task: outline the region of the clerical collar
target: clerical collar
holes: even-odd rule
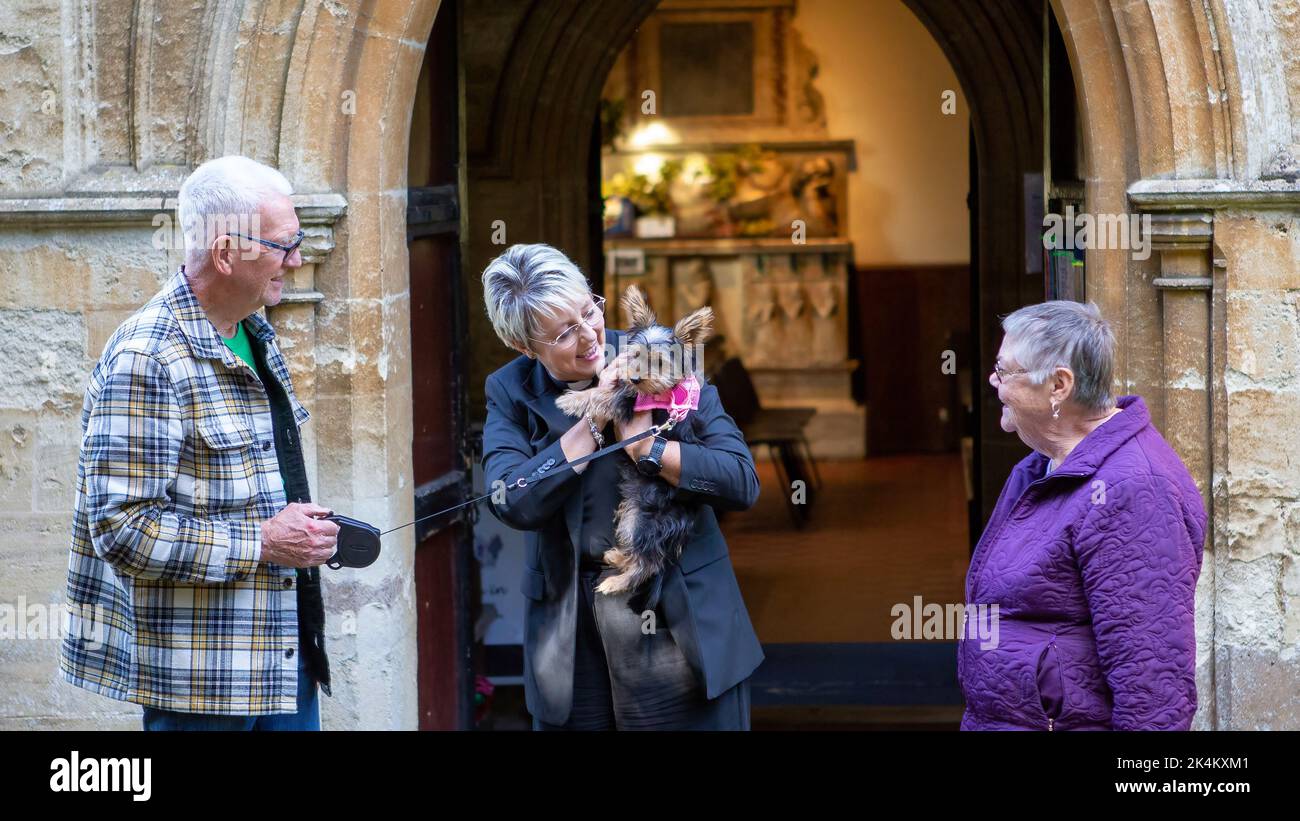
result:
[[[562,389],[583,390],[591,386],[594,382],[594,378],[590,378],[573,382],[568,382],[558,379],[551,374],[550,371],[543,366],[547,376],[556,387]]]

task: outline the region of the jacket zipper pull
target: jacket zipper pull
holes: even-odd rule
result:
[[[1051,651],[1055,657],[1056,652],[1055,641],[1056,635],[1054,632],[1049,644]],[[1048,731],[1050,732],[1054,731],[1054,719],[1050,716],[1048,719]]]

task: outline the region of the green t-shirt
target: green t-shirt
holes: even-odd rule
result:
[[[222,337],[222,341],[260,377],[261,375],[256,366],[250,340],[242,322],[237,322],[236,327],[236,333],[234,337],[229,339]]]

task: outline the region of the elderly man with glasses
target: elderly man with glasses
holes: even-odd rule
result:
[[[185,262],[153,299],[116,329],[92,372],[85,399],[67,593],[72,619],[61,649],[61,672],[67,681],[107,697],[142,704],[145,730],[320,729],[317,684],[329,694],[329,673],[323,638],[324,615],[318,567],[334,554],[338,526],[310,499],[299,431],[309,414],[297,400],[271,325],[256,311],[281,301],[284,276],[302,263],[298,248],[303,238],[285,179],[278,171],[244,157],[228,156],[201,164],[179,189],[178,215],[185,237]]]

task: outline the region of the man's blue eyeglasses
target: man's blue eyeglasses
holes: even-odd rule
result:
[[[305,234],[304,230],[298,230],[292,242],[286,245],[269,240],[237,233],[232,233],[229,235],[250,240],[271,248],[283,251],[286,260],[294,251],[298,249],[304,238]]]

